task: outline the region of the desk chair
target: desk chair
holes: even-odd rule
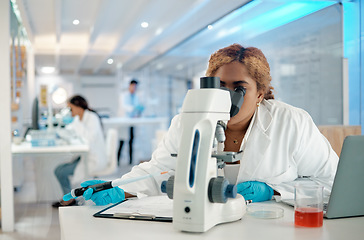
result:
[[[95,178],[99,178],[103,179],[108,176],[114,174],[118,168],[117,163],[117,153],[118,135],[117,130],[113,128],[111,128],[107,131],[106,138],[106,151],[108,162],[106,169],[103,170],[98,172],[94,175]]]

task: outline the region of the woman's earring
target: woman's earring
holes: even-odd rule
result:
[[[260,106],[260,102],[258,102],[257,105],[258,108]]]

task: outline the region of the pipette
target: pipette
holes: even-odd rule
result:
[[[69,194],[74,198],[78,197],[83,195],[83,194],[87,189],[92,188],[94,193],[105,190],[110,189],[114,187],[119,186],[138,181],[151,177],[161,175],[168,173],[168,171],[163,171],[165,172],[160,172],[132,178],[126,179],[114,179],[116,180],[101,183],[84,187],[74,189],[73,188]]]

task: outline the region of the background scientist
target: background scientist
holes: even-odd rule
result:
[[[97,171],[101,171],[106,168],[107,162],[106,149],[102,126],[102,123],[98,114],[93,110],[88,107],[88,103],[82,96],[76,95],[69,99],[68,105],[70,108],[74,119],[71,124],[67,125],[67,127],[76,133],[80,137],[88,143],[90,149],[87,157],[88,175],[91,176]],[[61,186],[64,193],[65,194],[71,190],[71,183],[68,177],[72,176],[72,182],[76,184],[85,180],[85,165],[84,160],[78,156],[76,159],[69,163],[59,165],[55,170],[55,174]],[[62,201],[54,203],[53,206],[56,207],[75,204],[75,200],[73,199],[69,201]]]
[[[134,79],[130,81],[127,93],[121,95],[121,102],[120,115],[130,118],[135,118],[140,117],[142,112],[144,108],[140,103],[139,98],[136,93],[137,89],[138,81]],[[118,152],[118,165],[120,164],[120,160],[123,146],[124,144],[124,140],[129,139],[129,164],[132,164],[133,160],[133,149],[134,131],[134,127],[132,126],[127,128],[123,127],[119,128],[119,137],[120,141]]]

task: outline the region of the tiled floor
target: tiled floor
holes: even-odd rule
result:
[[[15,231],[12,233],[4,233],[0,231],[0,240],[32,240],[39,239],[56,240],[60,239],[60,231],[58,214],[58,210],[53,208],[52,207],[50,202],[36,202],[36,192],[34,180],[33,167],[31,162],[26,162],[25,160],[24,165],[25,173],[23,185],[14,193],[15,211]],[[115,175],[116,178],[127,172],[131,169],[131,165],[121,164],[119,174]]]

